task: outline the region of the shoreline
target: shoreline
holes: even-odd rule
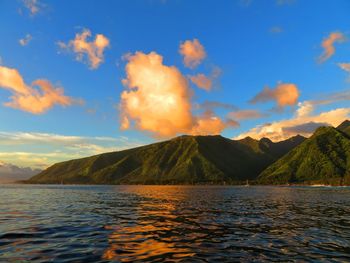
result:
[[[244,184],[204,184],[206,183],[200,184],[201,183],[195,184],[129,184],[103,184],[81,183],[38,183],[28,182],[16,181],[18,182],[0,183],[3,185],[44,185],[67,186],[181,186],[185,187],[200,186],[208,186],[212,187],[219,186],[225,186],[229,187],[233,186],[240,187],[254,187],[258,186],[269,187],[313,187],[317,188],[338,187],[350,187],[350,185],[345,185],[317,184],[253,184],[248,184],[250,185]]]

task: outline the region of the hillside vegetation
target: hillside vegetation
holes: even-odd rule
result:
[[[231,140],[220,136],[181,136],[171,140],[140,147],[122,151],[102,154],[90,157],[55,164],[26,182],[33,183],[63,183],[86,184],[189,184],[210,183],[217,184],[228,183],[232,184],[245,182],[247,180],[254,180],[260,172],[305,139],[300,136],[278,143],[274,143],[267,139],[263,139],[259,141],[249,138],[238,141]]]

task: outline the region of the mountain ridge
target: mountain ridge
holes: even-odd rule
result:
[[[122,151],[102,154],[55,164],[26,182],[31,183],[82,183],[105,184],[184,184],[207,183],[219,184],[224,183],[242,183],[248,180],[254,180],[257,174],[284,154],[298,143],[293,140],[288,148],[288,140],[276,143],[270,142],[266,144],[253,139],[233,140],[218,135],[208,136],[196,136],[184,135],[165,141]]]
[[[336,128],[328,126],[319,127],[309,139],[299,135],[280,142],[273,142],[266,137],[259,140],[248,137],[238,140],[232,140],[219,135],[205,136],[198,136],[184,135],[165,141],[116,152],[112,152],[59,163],[55,164],[24,182],[27,183],[57,183],[80,184],[244,184],[248,180],[254,184],[330,184],[337,185],[350,184],[350,122],[346,120]]]
[[[265,184],[319,184],[342,185],[350,185],[350,137],[347,132],[350,126],[350,121],[345,121],[336,128],[328,126],[320,127],[316,130],[312,136],[296,147],[283,157],[265,169],[258,177],[258,183]]]

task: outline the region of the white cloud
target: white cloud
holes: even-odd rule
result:
[[[138,141],[129,139],[122,136],[117,138],[111,137],[103,137],[75,136],[71,136],[48,133],[26,132],[0,132],[0,147],[2,150],[0,153],[0,160],[22,166],[29,166],[35,168],[44,168],[54,163],[71,159],[79,158],[107,152],[116,151],[139,146],[145,144]]]
[[[35,15],[40,11],[41,7],[41,2],[40,4],[39,0],[23,0],[23,3],[26,8],[27,8],[30,13],[30,14],[34,16]]]
[[[33,38],[30,34],[26,34],[23,38],[19,40],[19,44],[22,46],[25,46],[29,44],[29,43]]]

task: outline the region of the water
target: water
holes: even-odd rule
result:
[[[171,186],[84,186],[2,185],[0,189],[0,262],[141,262],[145,261],[162,262],[267,262],[274,261],[323,262],[350,262],[350,188],[280,187]]]

